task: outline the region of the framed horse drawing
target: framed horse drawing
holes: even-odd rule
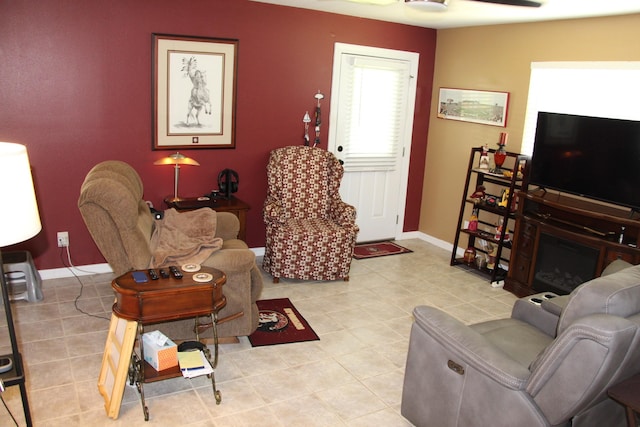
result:
[[[152,37],[153,79],[152,85],[153,103],[153,149],[235,148],[235,113],[238,40],[159,34],[153,33]]]

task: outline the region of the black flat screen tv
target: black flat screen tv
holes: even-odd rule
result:
[[[627,207],[637,211],[640,210],[640,121],[584,116],[545,112],[539,112],[533,152],[530,168],[529,183],[541,187]]]

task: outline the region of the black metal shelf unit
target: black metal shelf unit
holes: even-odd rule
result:
[[[479,168],[484,151],[481,146],[471,150],[453,246],[450,265],[474,271],[489,277],[491,283],[498,282],[505,279],[510,259],[512,245],[511,241],[514,231],[518,190],[526,189],[526,171],[529,157],[518,153],[507,152],[505,161],[500,170]],[[478,229],[469,229],[465,221],[475,209],[477,213]],[[479,257],[484,261],[490,255],[487,249],[489,245],[493,246],[491,251],[495,256],[495,262],[492,269],[487,267],[488,263],[475,261]],[[472,198],[471,196],[480,186],[485,187],[487,196],[483,198]],[[477,256],[474,260],[459,255],[459,250],[471,249]],[[467,236],[467,246],[460,248],[461,236]],[[487,154],[492,157],[497,150],[489,149]],[[496,227],[502,223],[502,232],[497,234]]]

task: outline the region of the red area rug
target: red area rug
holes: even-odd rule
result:
[[[380,242],[376,243],[362,244],[355,245],[353,257],[355,259],[365,259],[384,256],[407,253],[411,253],[412,251],[406,248],[391,242]]]
[[[319,340],[319,338],[308,323],[293,305],[288,298],[283,298],[279,299],[261,300],[256,301],[259,311],[260,322],[257,330],[248,337],[253,347],[308,341]]]

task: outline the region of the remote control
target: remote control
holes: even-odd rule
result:
[[[182,279],[183,277],[183,275],[181,271],[175,266],[170,266],[172,267],[169,267],[171,274],[177,279]]]
[[[151,279],[152,280],[158,280],[159,278],[158,274],[157,273],[154,269],[149,269],[148,272],[149,276]]]
[[[164,269],[160,269],[159,272],[160,276],[164,279],[170,278],[169,277],[169,273]]]

